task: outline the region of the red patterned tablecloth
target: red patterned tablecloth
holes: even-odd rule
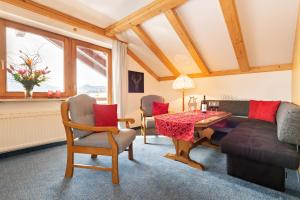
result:
[[[204,113],[198,112],[187,112],[171,114],[167,114],[155,116],[155,123],[158,134],[170,137],[176,139],[193,142],[194,140],[194,133],[195,123],[202,120],[207,119],[213,116],[224,114],[224,112],[216,112],[211,112]]]

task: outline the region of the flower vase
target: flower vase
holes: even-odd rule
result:
[[[31,89],[25,89],[24,93],[25,97],[26,98],[27,98],[31,99],[33,94],[33,89],[29,88]]]

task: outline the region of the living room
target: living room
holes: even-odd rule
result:
[[[0,199],[300,199],[299,145],[300,141],[300,0],[92,0],[88,1],[80,0],[69,1],[55,0],[0,0]]]

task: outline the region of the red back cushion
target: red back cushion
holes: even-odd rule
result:
[[[276,121],[276,114],[279,107],[281,103],[281,101],[250,101],[249,118],[261,120],[273,123],[277,122]]]
[[[155,115],[165,114],[168,113],[169,103],[153,102],[152,105],[152,113],[153,117]]]
[[[257,110],[259,105],[261,101],[250,100],[249,109],[248,117],[252,119],[255,119],[256,117]]]
[[[117,112],[117,104],[107,105],[98,104],[94,104],[93,107],[95,123],[95,126],[116,126],[118,125]]]

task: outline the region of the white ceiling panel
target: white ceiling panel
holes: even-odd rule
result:
[[[190,35],[198,49],[203,59],[211,71],[223,70],[230,69],[234,69],[238,68],[238,64],[236,60],[234,52],[221,9],[219,4],[219,0],[189,0],[183,5],[177,9],[178,14],[181,19],[185,25]]]
[[[169,59],[180,72],[184,74],[193,73],[197,73],[201,72],[201,71],[183,44],[175,31],[168,21],[164,14],[154,17],[142,24],[142,27],[145,31],[153,40],[160,48]]]
[[[110,25],[124,17],[151,3],[154,0],[129,0],[131,1],[125,0],[70,0],[72,1],[64,0],[33,0],[36,2],[47,6],[78,18],[89,22],[104,28]]]
[[[122,38],[127,38],[128,42],[129,40],[128,47],[142,60],[159,76],[170,76],[172,75],[170,72],[160,61],[152,52],[139,38],[132,30],[129,30],[123,33],[122,34]]]
[[[255,66],[276,64],[291,63],[293,55],[293,46],[295,38],[296,24],[298,8],[298,0],[237,0],[236,2],[242,31],[250,64],[251,66]]]

